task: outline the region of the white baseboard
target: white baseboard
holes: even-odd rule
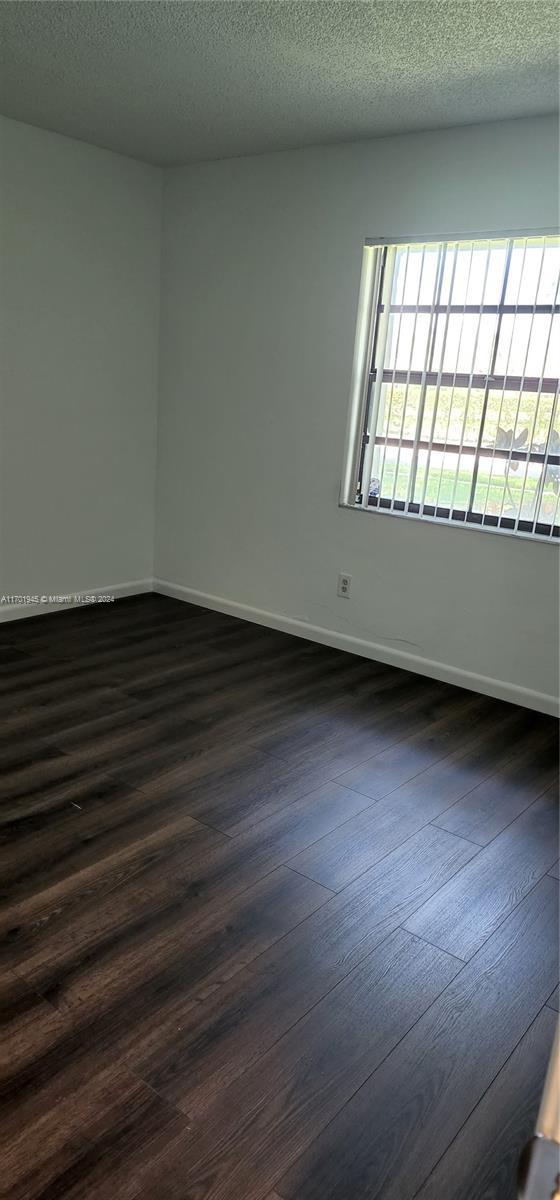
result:
[[[83,606],[96,601],[87,598],[102,596],[113,596],[117,598],[153,591],[153,579],[148,579],[130,581],[120,584],[88,589],[81,589],[67,594],[68,598],[61,602],[50,602],[48,597],[38,599],[36,603],[13,603],[1,602],[0,596],[0,622],[12,621]]]
[[[153,590],[178,599],[225,613],[284,632],[420,674],[470,690],[554,716],[560,713],[558,698],[509,682],[496,679],[349,635],[276,613],[266,611],[219,596],[209,594],[156,577],[153,582]]]

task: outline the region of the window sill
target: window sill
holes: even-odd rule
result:
[[[413,521],[420,524],[430,524],[441,528],[465,530],[471,532],[479,532],[495,534],[511,538],[527,540],[537,544],[555,546],[560,544],[559,535],[560,531],[553,534],[533,532],[489,524],[474,520],[458,520],[451,518],[398,510],[373,504],[366,507],[340,500],[339,508],[364,514],[370,514],[380,517],[389,517]]]

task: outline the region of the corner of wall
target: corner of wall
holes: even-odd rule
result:
[[[165,190],[165,173],[168,168],[158,167],[159,177],[159,193],[160,215],[158,294],[157,321],[156,371],[155,376],[155,410],[154,431],[152,511],[153,516],[151,569],[152,580],[156,572],[158,528],[158,490],[159,468],[159,444],[162,356],[162,329],[163,325],[162,308],[164,236],[165,231],[164,212]]]

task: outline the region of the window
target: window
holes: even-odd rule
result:
[[[548,538],[558,538],[560,478],[560,237],[550,236],[365,245],[355,350],[348,449],[341,502],[347,506]]]

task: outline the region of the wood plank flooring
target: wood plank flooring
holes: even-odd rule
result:
[[[0,917],[2,1056],[2,1194],[11,1200],[455,1200],[515,1200],[516,1159],[535,1119],[558,1008],[558,749],[556,725],[550,718],[168,598],[149,595],[0,626]]]

